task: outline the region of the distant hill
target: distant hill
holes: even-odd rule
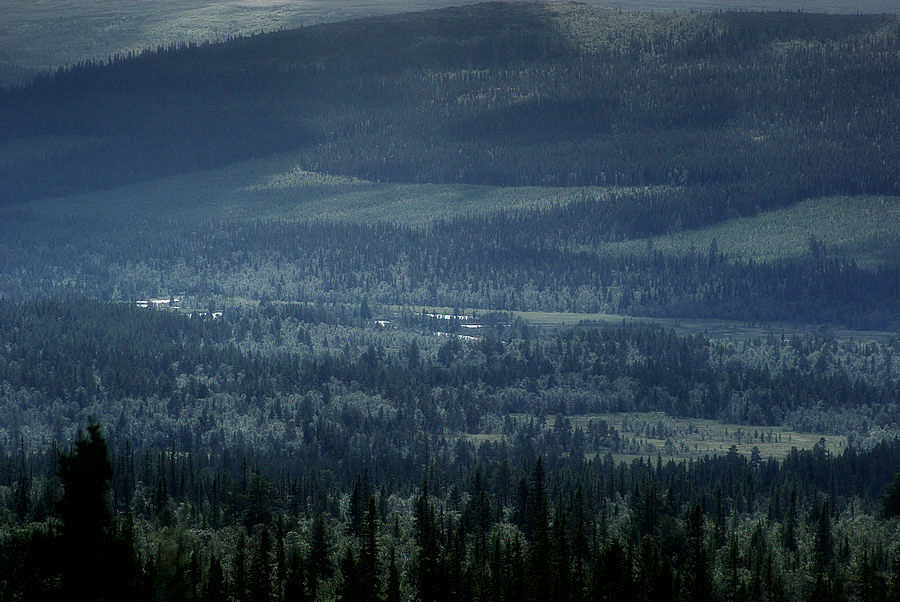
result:
[[[324,0],[300,2],[225,0],[40,0],[5,0],[0,7],[0,87],[21,84],[38,73],[89,60],[105,60],[114,55],[173,43],[223,40],[236,36],[308,26],[354,18],[437,8],[441,6],[472,3],[472,0]],[[5,64],[16,68],[4,69]]]
[[[900,21],[897,17],[760,13],[631,13],[574,4],[494,3],[343,22],[206,44],[164,48],[58,72],[0,96],[0,298],[83,296],[118,301],[187,295],[198,308],[241,300],[440,307],[788,323],[896,330],[900,306],[900,112]]]
[[[235,39],[225,43],[175,46],[66,69],[0,96],[0,154],[6,167],[0,175],[0,194],[6,203],[92,190],[228,164],[290,150],[305,169],[382,181],[514,185],[674,185],[697,191],[693,209],[680,207],[671,224],[696,225],[825,194],[896,194],[900,189],[900,97],[900,23],[896,17],[773,13],[628,13],[570,4],[495,3],[350,21]]]

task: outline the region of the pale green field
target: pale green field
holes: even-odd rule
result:
[[[571,202],[581,198],[586,188],[505,187],[466,185],[377,183],[353,178],[306,171],[290,153],[236,164],[220,169],[176,175],[108,190],[28,202],[31,212],[49,215],[102,215],[107,219],[164,216],[183,219],[237,221],[263,219],[308,220],[343,220],[361,223],[384,221],[410,225],[421,225],[438,219]],[[11,167],[41,153],[77,152],[102,142],[95,139],[68,137],[41,137],[0,145],[0,163]],[[597,197],[618,194],[619,190],[611,188],[586,189]]]
[[[754,447],[758,448],[762,459],[774,458],[783,459],[794,449],[811,449],[823,440],[826,450],[831,454],[841,453],[847,445],[846,437],[793,431],[787,427],[755,426],[731,424],[705,419],[672,418],[661,412],[644,413],[616,413],[572,418],[573,426],[594,418],[602,419],[619,431],[621,436],[654,444],[664,458],[687,458],[726,454],[733,445],[739,453],[749,457]],[[669,449],[676,453],[666,453],[667,438],[651,438],[639,434],[644,426],[660,425],[673,434],[668,439],[673,445]]]
[[[811,449],[822,441],[826,451],[831,454],[840,454],[848,444],[844,436],[794,432],[787,427],[755,426],[731,424],[704,419],[673,418],[661,412],[644,412],[580,415],[567,417],[573,428],[580,427],[584,429],[590,421],[602,420],[617,430],[622,439],[640,441],[645,450],[637,454],[619,454],[615,456],[619,461],[638,457],[659,456],[664,460],[681,460],[727,454],[733,446],[739,454],[750,457],[754,447],[758,448],[761,459],[783,459],[794,449]],[[652,426],[666,432],[668,437],[656,438],[645,435],[646,429]],[[494,440],[498,435],[471,435],[473,441]],[[546,418],[545,428],[551,429],[556,419],[555,415]],[[515,415],[519,420],[531,420],[533,416]]]
[[[306,171],[294,155],[287,153],[217,169],[173,176],[99,192],[30,202],[29,210],[37,214],[99,216],[112,221],[164,215],[174,219],[237,221],[263,219],[307,220],[311,219],[342,220],[364,223],[384,221],[416,226],[440,219],[518,209],[545,207],[590,198],[627,202],[624,188],[499,187],[470,185],[379,183]],[[811,236],[824,245],[827,253],[837,252],[866,267],[900,260],[900,197],[876,196],[833,196],[803,201],[793,206],[751,217],[734,219],[701,229],[678,232],[674,234],[600,245],[592,250],[601,253],[643,254],[652,249],[666,253],[705,252],[715,240],[718,250],[730,258],[765,262],[808,254]],[[48,152],[63,157],[68,153],[87,152],[103,140],[81,137],[41,137],[0,144],[0,163],[12,169]],[[572,320],[607,320],[604,316],[572,316]],[[564,318],[557,314],[553,320],[558,322]]]
[[[661,318],[641,317],[617,314],[557,312],[537,312],[515,311],[511,314],[535,326],[549,328],[554,328],[574,326],[584,323],[591,323],[604,326],[616,326],[640,324],[657,326],[673,330],[682,334],[701,334],[713,338],[747,339],[764,338],[770,335],[780,336],[785,333],[816,334],[826,334],[840,340],[861,340],[886,341],[896,338],[897,332],[886,331],[831,328],[824,332],[820,326],[812,325],[769,323],[752,323],[728,320],[679,318]]]
[[[108,219],[163,215],[190,220],[307,219],[344,220],[365,223],[384,221],[419,226],[437,219],[516,209],[526,209],[568,203],[587,197],[615,201],[628,191],[620,188],[500,187],[468,185],[378,183],[306,171],[293,154],[288,153],[208,171],[178,175],[110,190],[28,203],[30,210],[51,215],[103,215]],[[805,200],[791,207],[674,234],[601,245],[593,251],[604,253],[644,254],[650,249],[672,254],[707,250],[713,241],[726,257],[765,262],[808,254],[811,236],[824,244],[827,252],[839,252],[865,267],[900,260],[900,197],[874,196],[835,196]],[[87,152],[102,139],[41,137],[0,144],[0,162],[11,169],[37,155]],[[577,319],[604,319],[581,316]]]
[[[809,252],[810,237],[813,236],[829,250],[839,251],[854,259],[862,266],[870,266],[887,261],[900,259],[900,197],[868,196],[834,196],[807,200],[788,208],[762,213],[757,216],[730,220],[707,228],[680,232],[670,235],[624,242],[605,246],[605,250],[627,253],[641,253],[650,248],[664,252],[678,253],[694,250],[707,250],[715,239],[719,251],[732,258],[752,259],[761,262],[768,262],[780,258],[800,256]]]

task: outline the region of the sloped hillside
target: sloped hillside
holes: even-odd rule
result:
[[[296,152],[302,168],[375,180],[510,185],[676,185],[708,193],[696,199],[703,209],[671,221],[685,226],[784,205],[815,194],[896,193],[900,182],[900,126],[896,117],[900,84],[900,23],[893,17],[762,13],[624,13],[583,6],[518,4],[480,5],[344,22],[237,39],[223,44],[163,48],[101,64],[83,64],[2,96],[2,155],[6,166],[0,184],[6,203],[104,187],[218,166],[277,152]]]

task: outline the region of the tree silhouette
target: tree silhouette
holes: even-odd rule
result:
[[[881,497],[882,509],[882,513],[885,518],[890,518],[896,516],[900,516],[900,473],[896,473],[891,481],[885,489]]]
[[[109,494],[112,469],[108,457],[108,448],[97,423],[91,423],[87,428],[87,436],[80,434],[73,453],[60,455],[58,473],[64,485],[64,493],[58,505],[58,509],[62,522],[64,558],[63,575],[63,586],[66,592],[83,600],[97,600],[105,598],[104,591],[107,580],[105,564],[112,542],[111,520]]]

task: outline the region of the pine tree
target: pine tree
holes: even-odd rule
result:
[[[365,509],[366,502],[364,501],[367,497],[366,492],[367,488],[362,477],[357,476],[349,502],[349,508],[350,520],[349,525],[350,533],[357,536],[362,536]]]
[[[896,473],[891,481],[885,489],[881,497],[881,509],[882,515],[886,518],[890,518],[896,516],[900,516],[900,473]]]
[[[341,581],[339,593],[339,600],[343,602],[359,602],[367,600],[364,589],[358,563],[351,548],[347,547],[340,564]]]
[[[263,525],[260,530],[250,564],[249,579],[249,587],[250,599],[254,602],[270,602],[272,595],[272,542],[267,526]]]
[[[586,530],[585,512],[582,488],[580,483],[576,490],[573,511],[573,519],[574,525],[572,539],[572,598],[575,602],[579,602],[585,597],[586,583],[586,563],[589,556],[589,548]]]
[[[273,593],[274,600],[282,600],[284,596],[284,590],[287,579],[287,561],[284,542],[285,536],[285,528],[283,518],[279,513],[276,522],[276,531],[273,543],[274,548],[275,564],[274,578],[272,587]]]
[[[825,574],[830,573],[831,566],[834,556],[834,547],[831,529],[831,515],[829,502],[826,498],[818,509],[816,521],[816,529],[814,535],[814,546],[813,550],[815,569],[818,574]]]
[[[330,537],[323,514],[319,513],[314,518],[311,526],[310,545],[310,556],[307,565],[307,574],[309,595],[312,599],[316,598],[320,581],[329,577],[333,574],[334,568],[331,558],[331,546]]]
[[[110,549],[110,537],[111,519],[109,494],[112,469],[108,457],[108,448],[97,423],[91,423],[87,429],[87,436],[80,435],[76,442],[74,453],[59,457],[59,475],[64,485],[64,494],[58,506],[59,513],[62,520],[64,556],[63,585],[67,595],[83,600],[103,599],[106,580],[104,569]]]
[[[661,556],[657,539],[649,535],[645,535],[641,540],[636,566],[635,589],[640,599],[649,602],[659,602],[673,599],[672,576],[668,565]]]
[[[789,552],[794,552],[797,548],[796,531],[797,509],[797,497],[796,490],[792,489],[790,494],[789,505],[784,520],[782,528],[782,546]]]
[[[699,504],[695,504],[689,512],[686,520],[685,559],[683,570],[682,591],[684,601],[699,602],[709,600],[711,592],[709,571],[704,539],[704,518],[702,510]]]
[[[423,487],[422,493],[416,504],[416,529],[418,549],[417,566],[417,577],[418,597],[424,602],[444,599],[443,592],[444,584],[438,526],[429,498],[427,482]]]
[[[307,599],[306,592],[304,585],[304,569],[302,557],[300,550],[295,546],[289,550],[284,588],[284,600],[294,602],[301,602]]]
[[[621,600],[630,600],[634,594],[634,584],[632,578],[632,565],[627,552],[619,540],[615,539],[605,548],[597,554],[591,582],[591,599],[611,602]]]
[[[379,600],[381,588],[378,563],[377,530],[377,521],[375,501],[373,497],[370,497],[363,527],[363,536],[359,561],[359,573],[362,589],[363,599],[369,601]]]
[[[247,571],[247,547],[246,536],[242,530],[239,535],[234,556],[232,560],[232,597],[236,600],[240,602],[248,600],[247,594],[248,590]]]
[[[887,584],[887,600],[900,600],[900,542],[898,542],[892,551],[890,562],[890,571]]]
[[[860,600],[871,601],[873,602],[882,600],[886,600],[886,585],[883,579],[879,573],[874,559],[870,556],[868,548],[864,548],[862,556],[858,559],[858,563],[855,578],[856,595]]]
[[[529,595],[529,599],[538,600],[546,600],[550,598],[552,582],[550,567],[552,561],[547,506],[544,488],[544,479],[543,460],[539,457],[536,462],[532,475],[526,501],[526,514],[525,518],[527,533],[530,537],[530,544],[527,555]]]
[[[561,602],[565,602],[573,598],[572,585],[572,573],[570,549],[568,538],[566,513],[558,505],[553,526],[553,538],[551,552],[548,562],[551,572],[551,598]]]
[[[224,584],[224,574],[221,562],[213,553],[210,557],[209,566],[207,573],[206,584],[204,588],[204,599],[208,602],[223,602],[226,598],[226,594]]]
[[[400,602],[401,598],[400,585],[400,577],[396,561],[396,555],[393,546],[390,550],[390,557],[388,571],[388,578],[385,598],[386,602]]]
[[[14,500],[15,517],[18,522],[25,522],[31,506],[30,501],[32,479],[25,465],[23,457],[18,468],[18,476],[13,494]]]

